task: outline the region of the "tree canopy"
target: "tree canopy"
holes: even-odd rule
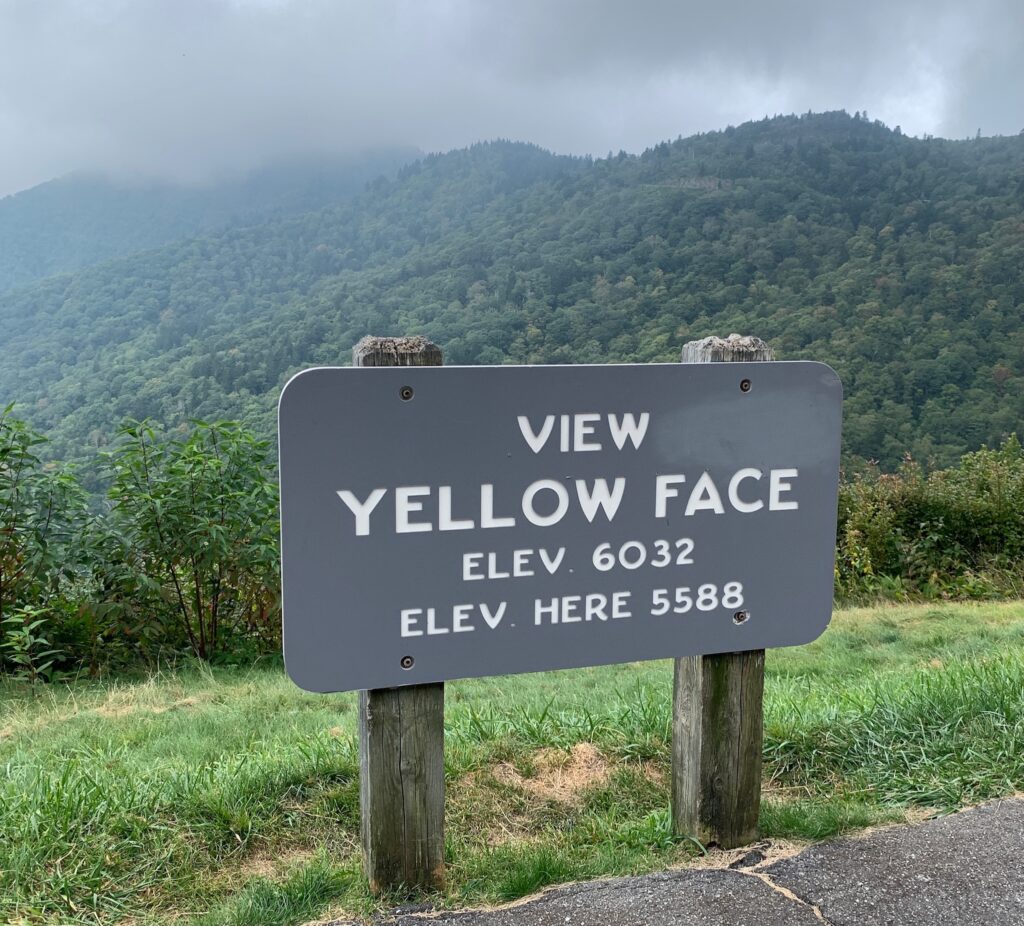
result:
[[[841,113],[777,117],[658,145],[635,157],[622,153],[599,159],[559,157],[533,146],[499,141],[422,159],[340,205],[184,241],[49,279],[0,297],[0,401],[17,401],[18,413],[51,436],[57,456],[79,458],[110,441],[122,419],[154,418],[172,428],[190,418],[240,418],[271,437],[278,389],[291,374],[307,365],[347,363],[351,346],[365,334],[424,334],[443,346],[447,363],[573,363],[676,360],[686,340],[738,330],[770,340],[781,359],[817,359],[834,365],[845,383],[845,452],[894,468],[906,453],[945,465],[1020,428],[1024,405],[1020,379],[1024,368],[1024,137],[959,140],[909,138],[874,121]]]

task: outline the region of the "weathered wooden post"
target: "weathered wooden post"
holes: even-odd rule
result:
[[[715,843],[726,849],[752,842],[757,838],[762,764],[763,726],[764,649],[745,652],[677,658],[674,671],[672,753],[672,820],[676,834],[695,837],[705,844]],[[685,363],[753,361],[774,361],[773,349],[758,338],[732,335],[727,339],[712,337],[684,344],[681,360]]]
[[[439,683],[360,691],[359,714],[361,838],[365,873],[374,893],[402,887],[436,889],[444,885],[444,684]],[[421,337],[399,338],[365,337],[352,349],[354,366],[442,366],[441,348]]]

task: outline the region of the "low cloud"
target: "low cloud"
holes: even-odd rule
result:
[[[493,137],[522,138],[562,152],[603,154],[612,149],[640,150],[658,141],[778,112],[832,109],[862,110],[912,134],[1014,134],[1024,127],[1024,6],[1016,0],[982,0],[969,5],[941,0],[863,0],[855,5],[811,2],[608,0],[372,0],[0,0],[0,195],[79,168],[193,181],[299,153],[353,150],[395,144],[442,150]]]

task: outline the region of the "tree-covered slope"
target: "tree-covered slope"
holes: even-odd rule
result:
[[[0,298],[0,398],[19,401],[19,412],[56,438],[56,451],[71,456],[108,440],[122,416],[152,416],[171,424],[188,417],[241,416],[272,434],[275,396],[288,375],[304,365],[347,362],[350,346],[365,333],[423,333],[442,344],[449,363],[648,361],[677,359],[681,344],[691,338],[740,331],[768,338],[785,359],[812,358],[833,363],[846,385],[846,450],[893,465],[906,452],[943,461],[1021,427],[1024,360],[1024,137],[955,141],[907,138],[876,123],[834,113],[766,120],[657,146],[641,155],[596,160],[559,158],[531,146],[497,142],[423,160],[339,207],[194,240],[96,267]]]
[[[378,176],[390,174],[419,155],[412,149],[395,149],[346,156],[311,158],[278,163],[242,176],[199,185],[113,180],[100,175],[73,174],[0,199],[0,293],[55,274],[72,271],[121,255],[154,248],[182,238],[333,205],[352,197]]]

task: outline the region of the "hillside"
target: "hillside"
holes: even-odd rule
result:
[[[274,164],[243,176],[192,186],[168,183],[116,181],[103,176],[83,173],[62,177],[0,200],[0,293],[55,274],[72,271],[121,255],[157,247],[176,240],[337,204],[360,192],[367,183],[382,175],[389,175],[420,155],[413,149],[396,149],[345,156],[312,158]]]
[[[442,345],[449,363],[673,361],[687,339],[737,330],[768,338],[785,359],[813,358],[834,364],[847,388],[845,439],[848,453],[894,466],[906,451],[942,462],[1020,427],[1023,411],[1024,334],[1020,324],[1024,293],[1024,137],[955,141],[909,138],[864,119],[832,114],[779,117],[656,146],[640,156],[620,155],[598,160],[557,157],[532,146],[500,142],[426,158],[343,205],[196,239],[109,262],[0,297],[0,400],[19,402],[19,413],[56,439],[55,453],[75,457],[110,440],[120,418],[152,416],[170,425],[189,417],[242,416],[272,434],[275,397],[285,379],[302,365],[347,362],[351,345],[365,333],[424,333]]]

